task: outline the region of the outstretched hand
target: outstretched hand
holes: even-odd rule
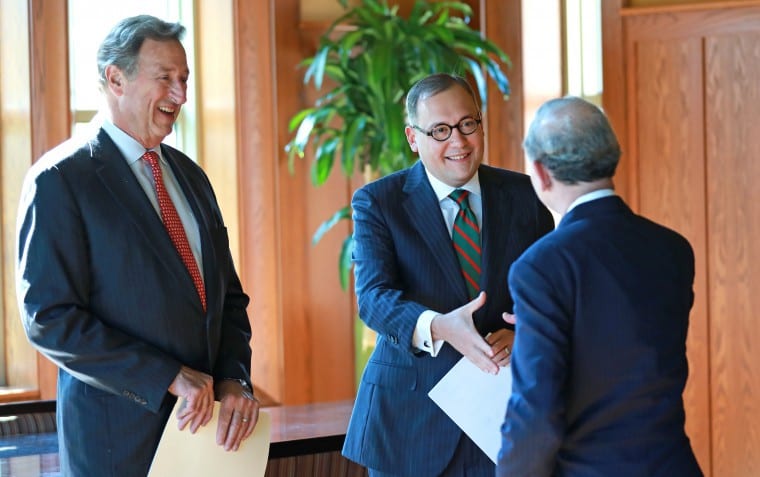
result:
[[[491,345],[478,333],[473,323],[472,315],[485,304],[486,298],[485,292],[481,292],[478,296],[468,303],[448,313],[436,316],[431,323],[431,332],[434,340],[443,340],[447,342],[484,372],[497,375],[499,368],[493,359],[494,355]]]

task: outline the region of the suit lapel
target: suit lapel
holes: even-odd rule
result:
[[[162,152],[170,165],[175,176],[191,208],[199,229],[203,262],[204,285],[206,289],[207,310],[213,309],[214,301],[220,298],[215,294],[209,293],[208,280],[210,276],[214,276],[216,263],[210,231],[214,220],[210,217],[207,209],[202,208],[201,204],[206,203],[201,199],[204,193],[197,182],[193,181],[182,166],[182,162],[177,159],[174,152],[169,148],[162,146]]]
[[[487,167],[480,167],[479,172],[479,178],[481,186],[482,200],[482,213],[481,236],[482,244],[481,267],[481,288],[485,290],[489,289],[489,284],[497,277],[491,276],[495,273],[507,273],[503,262],[506,257],[505,251],[509,245],[507,242],[510,236],[512,214],[508,212],[512,210],[513,199],[509,193]]]
[[[403,189],[405,194],[403,205],[404,209],[410,218],[410,222],[416,229],[436,260],[442,271],[445,282],[451,284],[460,301],[469,301],[468,293],[453,246],[440,210],[440,206],[433,190],[428,181],[422,164],[418,161],[411,169]]]
[[[101,129],[96,139],[91,141],[91,157],[98,165],[96,169],[99,177],[116,202],[122,207],[124,215],[135,224],[136,235],[143,236],[150,250],[155,254],[159,262],[163,264],[175,281],[186,281],[188,286],[182,287],[193,293],[197,293],[190,277],[185,268],[160,219],[121,153],[105,131]],[[196,296],[189,295],[194,301],[198,301]]]

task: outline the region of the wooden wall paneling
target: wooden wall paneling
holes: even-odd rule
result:
[[[760,438],[757,432],[760,381],[751,350],[756,328],[752,323],[760,308],[753,286],[757,278],[751,266],[759,257],[751,242],[757,231],[758,193],[749,184],[758,176],[757,157],[760,147],[754,125],[760,105],[759,67],[760,2],[750,1],[645,8],[621,8],[618,14],[624,21],[624,57],[617,60],[625,70],[626,131],[629,139],[629,153],[636,164],[630,181],[640,198],[641,212],[684,233],[694,246],[697,261],[696,296],[687,345],[691,372],[685,395],[688,430],[706,475],[722,476],[756,475],[760,470]]]
[[[277,98],[277,119],[278,125],[276,162],[278,170],[278,216],[280,220],[280,246],[283,295],[283,329],[286,340],[284,348],[285,394],[285,404],[296,404],[313,402],[315,384],[311,371],[311,361],[316,351],[311,337],[312,329],[318,322],[309,320],[308,310],[310,293],[308,280],[310,231],[307,226],[308,215],[307,199],[310,186],[308,162],[295,160],[293,174],[288,169],[287,159],[282,150],[290,138],[287,124],[292,115],[302,107],[303,95],[298,64],[303,58],[299,32],[300,14],[298,2],[291,0],[277,2],[276,12]]]
[[[623,0],[606,0],[601,3],[602,13],[603,89],[602,99],[603,107],[618,138],[623,154],[615,176],[615,188],[617,193],[622,196],[634,210],[638,210],[638,201],[633,174],[635,170],[635,164],[629,148],[626,112],[627,97],[626,78],[626,59],[630,57],[625,52],[621,11],[623,4]]]
[[[340,289],[338,277],[338,257],[340,245],[349,232],[348,224],[339,224],[317,244],[312,246],[312,237],[318,226],[338,209],[349,204],[352,190],[349,179],[343,176],[337,165],[328,182],[317,188],[310,181],[310,155],[304,160],[296,159],[291,174],[284,148],[293,135],[287,129],[287,124],[296,112],[314,101],[322,92],[315,92],[312,86],[303,84],[303,70],[298,63],[316,52],[318,36],[327,28],[328,23],[315,31],[315,24],[301,22],[297,5],[287,3],[277,8],[278,120],[281,129],[278,137],[281,201],[280,215],[288,219],[282,223],[281,241],[285,289],[283,322],[287,336],[294,336],[286,345],[285,363],[288,380],[286,402],[292,404],[348,399],[354,397],[353,295]],[[291,376],[303,376],[299,382],[290,382]]]
[[[349,223],[345,222],[337,225],[316,244],[312,245],[311,237],[322,222],[332,216],[334,212],[350,203],[352,192],[350,182],[337,168],[326,183],[317,188],[308,183],[305,208],[307,212],[306,236],[301,238],[308,257],[307,279],[308,285],[306,323],[312,353],[300,357],[308,366],[309,374],[313,383],[313,393],[309,396],[308,402],[326,402],[353,398],[355,394],[354,359],[354,321],[356,316],[353,306],[355,300],[352,288],[345,291],[340,288],[338,268],[339,254],[343,241],[350,233]]]
[[[41,0],[29,0],[30,61],[30,80],[32,127],[31,131],[32,145],[32,158],[36,161],[41,155],[70,137],[71,121],[71,111],[69,103],[68,42],[68,18],[66,2],[53,2]],[[57,367],[50,361],[38,354],[38,383],[41,399],[54,399],[56,395]]]
[[[281,296],[281,282],[279,255],[278,217],[277,158],[279,154],[277,140],[278,124],[272,119],[277,118],[274,47],[273,0],[255,3],[242,0],[235,0],[233,4],[235,59],[236,67],[237,135],[240,241],[240,259],[239,270],[244,288],[252,297],[249,312],[253,328],[253,340],[252,377],[255,383],[278,402],[282,402],[285,394],[283,354],[284,355]]]
[[[760,369],[758,365],[756,341],[760,311],[760,272],[756,266],[760,261],[760,247],[756,244],[760,231],[760,188],[756,185],[760,178],[760,136],[756,125],[760,108],[760,27],[759,21],[752,32],[739,32],[732,35],[711,35],[705,40],[706,58],[706,140],[708,185],[709,259],[711,298],[710,302],[712,367],[713,463],[714,475],[724,477],[760,475]]]
[[[694,248],[696,259],[695,302],[691,313],[687,349],[690,371],[684,395],[684,401],[687,415],[686,430],[701,466],[709,473],[710,463],[710,425],[709,402],[709,369],[707,305],[708,301],[707,273],[705,173],[703,114],[702,49],[699,36],[684,39],[641,41],[636,43],[634,64],[636,68],[629,83],[635,93],[631,121],[635,122],[636,156],[631,157],[637,168],[638,191],[640,211],[643,215],[678,231],[688,239]]]
[[[479,14],[484,24],[481,29],[486,37],[502,48],[511,60],[511,68],[506,68],[506,74],[510,82],[511,92],[509,99],[505,101],[495,84],[489,79],[487,109],[485,115],[486,160],[491,165],[518,171],[525,171],[522,143],[524,132],[523,116],[524,104],[522,46],[522,19],[521,0],[481,0]]]
[[[306,338],[312,348],[311,353],[295,357],[299,365],[309,373],[312,384],[306,399],[297,402],[319,402],[352,399],[355,393],[354,364],[354,344],[355,300],[352,287],[344,291],[340,286],[338,271],[338,258],[343,240],[350,234],[350,226],[348,222],[339,223],[316,244],[312,242],[313,235],[320,225],[339,209],[349,204],[354,189],[353,178],[346,178],[337,162],[326,183],[316,187],[311,181],[311,163],[313,156],[309,150],[304,160],[296,159],[295,178],[303,189],[303,195],[300,206],[304,211],[304,220],[299,234],[293,236],[293,246],[302,248],[305,259],[304,277],[306,298],[302,324],[306,331]],[[297,98],[297,109],[310,105],[334,86],[328,78],[320,91],[315,90],[313,83],[303,84],[304,67],[298,67],[298,62],[315,54],[319,43],[319,39],[331,22],[299,22],[298,53],[291,63],[289,73],[293,79],[292,86],[298,89],[291,96]],[[298,109],[284,112],[284,121],[288,121]],[[282,148],[294,135],[288,131],[281,144]]]

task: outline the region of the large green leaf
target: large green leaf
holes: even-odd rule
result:
[[[353,235],[349,235],[344,239],[339,256],[339,271],[340,283],[343,290],[347,290],[350,279],[352,264],[352,257],[354,245]]]
[[[312,182],[316,185],[322,185],[328,178],[334,162],[334,158],[336,150],[340,143],[340,138],[336,136],[328,139],[321,143],[317,149],[315,155],[315,161],[312,167]]]
[[[322,237],[338,223],[342,220],[347,220],[351,219],[351,210],[350,206],[345,206],[337,211],[327,220],[322,223],[314,234],[312,240],[312,244],[315,245],[322,239]]]

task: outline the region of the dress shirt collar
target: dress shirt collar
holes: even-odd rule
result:
[[[575,199],[566,210],[565,214],[569,212],[578,205],[598,199],[605,197],[614,196],[615,194],[614,190],[609,188],[605,188],[592,191],[582,195]]]
[[[128,165],[130,165],[139,160],[147,150],[137,141],[111,122],[110,119],[103,119],[102,127],[113,141],[119,150],[126,159]],[[150,150],[157,153],[161,161],[164,162],[160,146]]]
[[[449,194],[456,189],[463,189],[479,197],[481,196],[481,189],[479,181],[479,173],[477,172],[467,183],[460,187],[453,187],[444,183],[435,177],[426,169],[425,170],[426,174],[439,202],[443,201],[444,199],[448,198]]]

